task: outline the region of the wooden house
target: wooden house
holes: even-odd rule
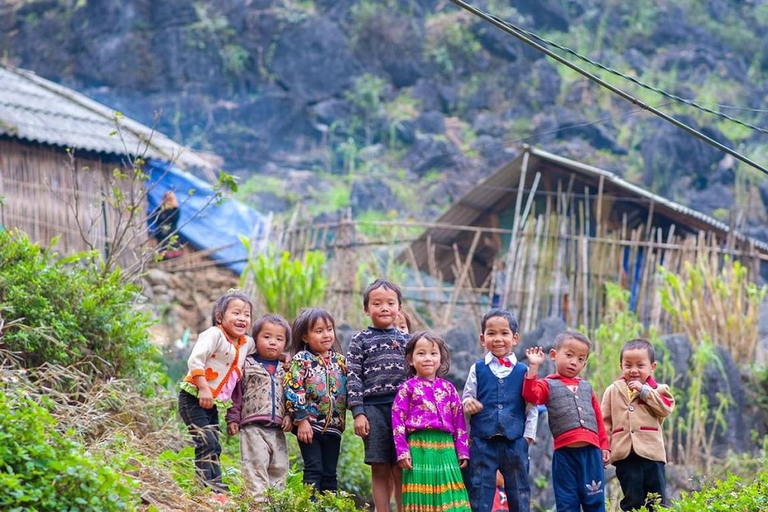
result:
[[[149,127],[127,118],[75,91],[42,78],[29,71],[0,65],[0,200],[0,225],[9,230],[15,228],[27,233],[31,239],[46,245],[55,237],[60,237],[55,249],[63,253],[94,249],[105,251],[111,236],[125,219],[120,209],[115,207],[110,190],[119,190],[123,198],[128,198],[143,186],[143,181],[132,173],[138,158],[170,161],[185,169],[212,170],[212,163]],[[143,217],[135,224],[146,227]]]
[[[768,259],[768,244],[749,239],[727,224],[639,187],[608,171],[561,157],[526,145],[518,156],[482,181],[457,201],[409,246],[410,260],[422,271],[436,275],[442,281],[452,283],[455,290],[465,289],[495,297],[498,303],[514,308],[525,325],[536,325],[537,320],[550,315],[562,316],[571,325],[595,326],[601,317],[606,282],[618,282],[630,290],[630,306],[646,321],[657,322],[662,313],[658,295],[658,267],[679,272],[686,263],[708,258],[717,266],[725,254],[740,261],[748,268],[752,281],[757,279],[761,263]]]

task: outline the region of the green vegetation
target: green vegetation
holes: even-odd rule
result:
[[[55,510],[97,510],[106,512],[128,510],[136,500],[135,482],[116,471],[103,456],[88,453],[84,446],[74,440],[72,432],[58,432],[57,423],[48,410],[20,391],[0,389],[0,509],[17,512]]]
[[[292,258],[289,252],[284,251],[277,255],[273,251],[261,252],[249,260],[241,276],[241,286],[247,289],[252,282],[259,297],[269,312],[280,314],[290,321],[296,317],[302,308],[320,306],[324,298],[327,284],[324,272],[325,254],[317,251],[308,251],[302,259]],[[249,253],[251,253],[248,240],[242,239]]]
[[[124,283],[119,268],[103,276],[97,252],[83,253],[61,258],[51,249],[44,249],[30,242],[25,234],[14,232],[0,232],[0,314],[8,323],[3,341],[9,350],[17,353],[25,366],[34,367],[43,364],[78,365],[84,373],[106,377],[136,377],[151,385],[157,377],[158,364],[154,362],[159,356],[157,349],[150,344],[147,330],[151,323],[149,315],[136,309],[133,305],[138,291],[136,287]]]

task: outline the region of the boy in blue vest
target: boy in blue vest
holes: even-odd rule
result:
[[[480,341],[487,351],[486,356],[472,365],[463,391],[462,402],[465,410],[470,416],[470,439],[469,497],[473,512],[491,512],[494,503],[497,471],[501,471],[510,512],[530,512],[530,495],[528,445],[535,439],[538,415],[537,408],[522,399],[522,387],[528,367],[517,360],[512,350],[519,343],[518,322],[508,309],[493,308],[482,318]]]

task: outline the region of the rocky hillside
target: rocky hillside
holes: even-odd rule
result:
[[[768,185],[762,174],[599,87],[509,35],[443,0],[6,0],[0,4],[0,54],[4,60],[70,86],[150,125],[159,110],[159,130],[195,148],[221,155],[225,169],[249,180],[241,193],[262,210],[287,210],[301,201],[315,214],[349,206],[358,213],[432,218],[473,183],[513,156],[522,141],[614,171],[629,179],[724,220],[740,218],[750,233],[768,240],[765,226]],[[665,91],[759,126],[767,126],[764,105],[768,89],[768,4],[741,0],[688,0],[629,3],[614,0],[534,1],[475,0],[476,5],[516,25]],[[632,85],[625,79],[579,62],[612,83],[765,165],[768,148],[766,134]]]

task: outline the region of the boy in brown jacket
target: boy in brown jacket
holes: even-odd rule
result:
[[[616,467],[616,472],[624,497],[620,503],[621,510],[627,511],[645,506],[652,510],[654,503],[648,500],[649,492],[661,496],[661,505],[667,505],[665,474],[666,455],[661,427],[665,417],[670,415],[674,407],[674,399],[667,385],[658,384],[651,375],[656,367],[654,347],[647,340],[635,339],[626,343],[620,352],[622,377],[610,385],[605,391],[601,406],[603,419],[611,444],[610,462]]]

